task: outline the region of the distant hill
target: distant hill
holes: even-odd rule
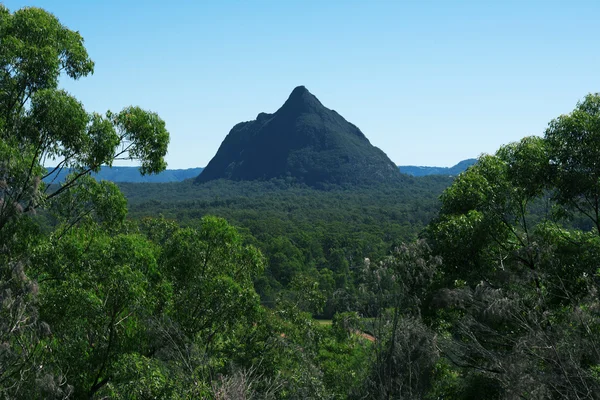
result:
[[[197,178],[204,168],[200,167],[185,169],[168,169],[156,175],[150,175],[142,176],[139,172],[139,167],[131,167],[122,166],[118,167],[102,167],[100,174],[91,174],[98,180],[106,180],[115,182],[132,183],[155,183],[180,182],[188,179]],[[452,167],[407,166],[398,166],[400,172],[414,176],[443,175],[449,176],[456,175],[475,163],[477,159],[468,159],[461,162]],[[69,171],[63,169],[55,181],[57,182],[63,181]],[[53,179],[46,179],[47,183]],[[46,168],[50,171],[54,168]]]
[[[397,168],[384,152],[372,145],[359,128],[347,121],[335,111],[328,109],[302,85],[294,89],[282,107],[273,114],[261,113],[252,121],[239,123],[233,127],[222,143],[216,154],[195,181],[201,183],[217,179],[240,180],[267,180],[273,178],[290,178],[311,186],[323,183],[334,184],[366,184],[399,181],[403,178]]]
[[[106,180],[116,182],[145,183],[154,183],[179,182],[188,179],[195,178],[202,172],[203,168],[177,169],[168,169],[156,175],[141,175],[139,171],[139,167],[129,167],[123,166],[108,168],[110,167],[103,166],[98,174],[91,174],[98,180]],[[55,182],[63,181],[69,172],[68,170],[64,170],[56,177]],[[54,175],[46,179],[47,182],[51,181],[54,177]],[[54,168],[48,168],[49,172]]]
[[[457,175],[464,171],[469,167],[477,162],[477,159],[468,159],[460,162],[452,167],[438,167],[416,166],[399,166],[399,172],[414,176],[442,175]]]

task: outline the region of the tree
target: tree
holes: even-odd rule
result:
[[[173,283],[174,299],[174,317],[189,337],[201,337],[200,342],[208,348],[214,340],[217,334],[222,334],[233,328],[240,319],[251,319],[259,302],[252,283],[253,278],[264,270],[262,254],[254,247],[244,245],[238,232],[224,220],[216,217],[204,217],[197,228],[181,228],[175,231],[164,245],[160,263],[165,273]]]
[[[567,212],[579,212],[591,220],[600,236],[600,164],[598,160],[600,160],[600,93],[586,95],[583,101],[579,102],[573,112],[567,115],[563,115],[551,121],[545,133],[545,137],[548,144],[550,155],[550,162],[554,173],[555,197],[559,204],[566,208]]]
[[[474,282],[480,281],[484,275],[488,280],[493,274],[502,275],[505,269],[495,267],[499,259],[507,268],[513,260],[531,269],[535,269],[533,254],[528,250],[532,243],[531,236],[532,232],[531,209],[538,206],[539,199],[548,185],[548,160],[543,139],[535,137],[526,137],[519,142],[504,146],[494,155],[483,155],[477,163],[462,174],[455,181],[441,196],[442,204],[439,217],[428,229],[444,259],[448,279],[459,279]]]
[[[399,247],[389,256],[377,264],[366,259],[363,269],[360,290],[363,296],[365,314],[372,317],[368,328],[375,336],[373,347],[373,361],[370,367],[370,375],[364,383],[363,392],[358,398],[365,396],[381,399],[395,398],[404,399],[412,399],[423,398],[429,389],[434,366],[438,357],[434,339],[434,333],[423,321],[421,317],[424,300],[428,298],[432,283],[437,273],[441,260],[432,254],[428,245],[422,240]]]
[[[431,307],[436,316],[434,325],[440,336],[440,349],[451,370],[461,378],[454,380],[453,391],[459,398],[480,396],[483,387],[487,398],[597,398],[600,387],[597,371],[600,357],[596,341],[600,322],[597,310],[599,302],[597,260],[599,252],[597,232],[575,230],[568,218],[583,215],[591,220],[594,231],[598,229],[598,195],[600,188],[596,154],[598,147],[598,95],[588,95],[572,114],[552,120],[544,138],[532,137],[504,146],[493,155],[483,155],[476,164],[458,177],[442,196],[442,206],[439,217],[428,227],[427,235],[435,251],[443,260],[439,284],[442,288],[432,297]]]
[[[89,218],[102,220],[109,225],[123,219],[123,205],[112,184],[97,185],[84,178],[92,171],[98,171],[102,165],[112,165],[114,160],[126,158],[140,161],[142,173],[159,172],[165,168],[164,158],[169,140],[169,135],[162,120],[155,114],[136,107],[128,107],[117,113],[107,112],[103,115],[86,112],[79,101],[57,86],[60,75],[78,79],[92,73],[94,66],[85,49],[81,35],[65,27],[51,14],[39,8],[24,8],[11,13],[4,5],[0,5],[0,298],[0,395],[8,397],[61,397],[71,395],[62,372],[42,368],[52,328],[38,318],[38,292],[45,290],[31,276],[31,255],[39,244],[47,240],[35,219],[36,212],[63,204],[62,215],[69,214],[70,219],[61,219],[62,233],[53,238],[58,239]],[[63,168],[70,168],[73,172],[62,185],[46,185],[43,180],[53,181]],[[44,166],[55,162],[55,167],[49,171]],[[118,204],[116,214],[107,210]],[[71,202],[64,208],[67,196]]]
[[[76,185],[81,177],[92,171],[97,172],[102,165],[111,165],[115,159],[140,160],[142,173],[161,172],[166,166],[164,159],[169,139],[164,123],[155,113],[147,112],[137,107],[128,107],[117,113],[108,112],[104,115],[86,112],[80,102],[57,86],[59,76],[63,73],[75,80],[92,73],[94,64],[89,58],[80,35],[62,26],[56,17],[41,9],[25,8],[11,14],[5,6],[0,6],[0,157],[3,161],[0,170],[0,231],[20,213],[32,212]],[[40,180],[52,180],[63,168],[70,168],[75,172],[61,187],[52,190]],[[55,161],[57,165],[50,171],[45,171],[44,164]]]
[[[227,373],[230,364],[254,370],[252,363],[256,337],[257,324],[262,323],[259,298],[253,287],[253,279],[264,271],[263,255],[253,246],[245,245],[236,229],[222,219],[214,217],[204,217],[193,227],[182,228],[164,219],[146,219],[139,224],[139,229],[161,249],[158,264],[160,274],[168,284],[168,300],[163,311],[153,313],[151,327],[155,345],[155,353],[167,366],[183,397],[205,397],[210,389],[210,383],[215,375]]]
[[[159,272],[157,259],[158,249],[140,235],[126,234],[113,235],[94,225],[70,230],[67,235],[53,236],[46,245],[37,249],[32,268],[43,290],[40,294],[40,317],[52,327],[53,335],[52,356],[46,358],[48,366],[62,371],[74,389],[75,397],[92,398],[108,384],[117,385],[123,378],[120,374],[123,364],[151,354],[152,340],[148,323],[152,316],[159,312],[168,298],[169,286]]]

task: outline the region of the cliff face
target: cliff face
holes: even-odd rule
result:
[[[336,112],[327,108],[304,87],[300,86],[294,89],[282,107],[273,114],[260,113],[255,120],[235,125],[222,143],[217,153],[195,181],[199,183],[216,179],[251,180],[292,177],[309,185],[320,183],[349,184],[363,184],[399,180],[401,175],[392,161],[379,149],[373,146],[361,131]]]

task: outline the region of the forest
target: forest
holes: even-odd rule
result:
[[[390,183],[307,186],[293,179],[123,184],[95,180],[90,174],[123,158],[137,162],[143,175],[163,171],[170,137],[161,116],[136,106],[102,114],[91,112],[59,85],[59,78],[80,79],[95,71],[80,34],[62,25],[55,16],[39,8],[25,8],[12,12],[0,4],[0,399],[600,399],[600,123],[600,94],[588,94],[571,110],[549,122],[546,130],[479,157],[478,162],[456,177],[404,175]],[[67,169],[70,174],[59,183],[54,179]]]

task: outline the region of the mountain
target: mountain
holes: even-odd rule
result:
[[[402,179],[397,167],[382,151],[372,145],[359,128],[347,121],[335,111],[327,108],[302,85],[294,89],[282,107],[273,114],[261,113],[252,121],[239,123],[233,127],[222,143],[216,154],[196,180],[200,183],[218,179],[239,180],[261,180],[275,178],[291,178],[312,186],[323,183],[340,184],[361,184],[397,181]]]
[[[401,173],[402,173],[414,176],[441,175],[457,175],[464,171],[469,167],[477,162],[477,159],[468,159],[460,162],[452,167],[437,167],[415,166],[400,166],[398,167]]]
[[[156,175],[141,175],[139,171],[139,167],[115,166],[111,167],[103,166],[98,174],[90,174],[98,180],[106,180],[116,182],[149,183],[179,182],[187,179],[196,178],[202,172],[203,168],[177,169],[166,170]],[[62,170],[54,180],[55,174],[45,179],[48,183],[52,181],[59,182],[63,181],[70,171],[68,170]],[[51,167],[46,169],[50,172],[54,169]]]

